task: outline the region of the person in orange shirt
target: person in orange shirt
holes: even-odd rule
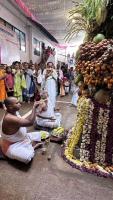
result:
[[[4,66],[2,65],[0,65],[0,103],[2,103],[2,105],[7,96],[5,84],[5,80],[6,74],[5,73]]]

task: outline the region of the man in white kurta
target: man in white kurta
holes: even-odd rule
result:
[[[47,66],[43,73],[42,89],[46,90],[48,92],[49,98],[52,104],[54,109],[55,109],[56,100],[57,92],[57,73],[55,69],[54,70],[54,66],[52,62],[48,62],[47,65]]]

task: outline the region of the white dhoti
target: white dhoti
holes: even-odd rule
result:
[[[73,94],[72,99],[71,101],[72,105],[77,106],[78,99],[79,97],[77,93],[75,94]]]
[[[68,94],[69,92],[69,86],[65,86],[65,93]]]
[[[5,155],[9,158],[13,159],[26,163],[26,164],[30,162],[34,156],[35,152],[33,147],[32,144],[33,141],[38,142],[42,141],[41,140],[41,132],[35,132],[27,133],[27,131],[26,127],[20,127],[18,131],[14,134],[10,135],[4,134],[2,130],[1,135],[2,141],[4,141],[2,145],[2,150]],[[20,117],[19,113],[16,113],[16,114],[20,119],[21,115]],[[47,131],[47,138],[49,133]]]
[[[73,92],[72,90],[73,94],[71,102],[74,106],[77,106],[78,101],[79,97],[78,93],[79,89],[78,87],[74,87],[73,85]]]
[[[21,141],[15,143],[10,145],[5,155],[9,158],[13,159],[26,163],[26,164],[30,162],[34,156],[35,152],[33,147],[32,144],[33,141],[41,141],[41,136],[40,132],[34,132],[32,133],[27,133],[27,136],[25,140]]]
[[[55,120],[47,119],[38,118],[36,119],[36,123],[38,126],[50,128],[56,128],[61,126],[61,119],[62,117],[60,113],[55,113]]]

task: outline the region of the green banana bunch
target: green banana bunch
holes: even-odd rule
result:
[[[97,24],[100,25],[105,21],[107,14],[107,10],[106,8],[109,2],[109,0],[84,0],[84,5],[86,5],[87,11],[87,17],[90,23],[91,22],[93,21],[91,20],[96,20]]]
[[[99,26],[105,21],[107,14],[107,9],[106,8],[107,4],[107,0],[101,0],[101,4],[96,8],[96,21]]]
[[[59,127],[55,129],[54,129],[52,133],[54,136],[58,136],[64,133],[64,128],[63,127]]]

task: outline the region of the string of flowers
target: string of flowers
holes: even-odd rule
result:
[[[73,130],[69,132],[68,139],[66,142],[66,146],[67,146],[65,149],[65,153],[69,158],[73,158],[73,150],[76,145],[77,145],[83,130],[83,125],[85,122],[89,106],[88,100],[86,101],[87,100],[83,97],[81,97],[78,103],[78,111],[76,123],[75,127],[72,129]],[[82,116],[81,114],[82,111]]]
[[[109,101],[108,105],[102,105],[98,103],[93,99],[87,99],[83,97],[81,97],[78,104],[78,111],[76,123],[74,128],[73,129],[69,131],[62,154],[63,157],[71,166],[81,170],[82,171],[93,173],[99,176],[107,177],[109,176],[113,178],[113,168],[112,166],[106,167],[104,166],[107,159],[106,158],[106,152],[107,146],[106,148],[106,143],[108,136],[108,128],[109,122],[113,117],[113,112],[111,118],[109,118],[111,112],[110,112],[112,105]],[[81,136],[82,134],[82,140],[80,150],[80,160],[76,159],[76,155],[74,155],[74,150]],[[112,133],[112,138],[113,138],[113,134]],[[113,140],[112,141],[111,143],[113,143]]]

